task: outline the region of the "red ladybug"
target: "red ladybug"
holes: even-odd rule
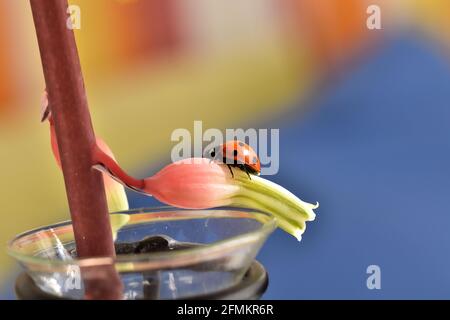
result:
[[[234,140],[233,141],[229,141],[219,146],[214,148],[209,151],[209,156],[213,159],[217,159],[228,165],[228,166],[233,177],[234,177],[233,171],[232,171],[230,166],[238,167],[246,172],[251,180],[249,173],[259,175],[261,170],[259,157],[253,149],[248,145],[240,141]]]

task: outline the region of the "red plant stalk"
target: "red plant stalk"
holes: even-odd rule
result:
[[[67,0],[30,0],[43,68],[45,80],[54,121],[61,163],[74,232],[78,256],[82,258],[91,257],[114,257],[115,253],[104,187],[101,174],[91,168],[94,162],[95,138],[88,108],[82,73],[73,31],[67,28],[67,11],[68,5]],[[97,288],[86,294],[92,298],[121,298],[120,279],[112,266],[109,268],[102,268],[102,275],[108,275],[108,281],[113,285],[97,284],[93,282],[86,283],[86,288]]]

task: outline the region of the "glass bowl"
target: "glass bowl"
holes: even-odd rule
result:
[[[67,221],[29,231],[15,237],[8,245],[8,252],[19,262],[41,290],[56,297],[72,299],[83,299],[87,294],[86,284],[93,281],[110,281],[112,269],[118,275],[121,283],[121,296],[125,299],[182,299],[205,295],[227,289],[239,283],[253,261],[264,242],[276,227],[275,218],[264,213],[231,208],[204,210],[187,210],[169,207],[159,208],[140,209],[115,213],[111,215],[129,215],[129,220],[117,233],[115,240],[116,251],[120,250],[116,257],[77,258],[71,222]]]

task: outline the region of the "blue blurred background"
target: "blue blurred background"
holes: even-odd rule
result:
[[[287,21],[277,16],[264,22],[245,19],[249,38],[262,34],[253,45],[242,47],[243,39],[233,41],[242,32],[226,27],[236,21],[224,18],[220,28],[211,21],[194,26],[199,38],[185,37],[191,17],[183,20],[183,39],[166,44],[160,41],[150,48],[116,49],[123,54],[112,58],[123,69],[103,70],[103,79],[95,73],[96,37],[84,33],[83,28],[77,32],[96,131],[107,140],[121,162],[136,176],[145,176],[159,169],[170,157],[170,131],[180,127],[192,128],[193,120],[204,120],[205,127],[230,128],[280,128],[280,170],[277,175],[268,177],[308,202],[320,201],[316,220],[310,223],[301,243],[278,229],[267,242],[258,258],[269,271],[270,283],[265,299],[329,299],[449,298],[450,294],[450,232],[450,215],[446,206],[450,188],[450,102],[450,63],[448,28],[450,5],[444,1],[410,1],[391,8],[385,1],[376,1],[383,9],[383,31],[365,30],[366,8],[369,2],[352,1],[340,6],[336,1],[264,1],[266,7],[255,1],[244,8],[235,3],[215,8],[200,1],[190,7],[192,12],[223,14],[220,8],[233,8],[233,14],[263,17],[275,6],[282,18],[294,4],[298,15]],[[28,97],[5,96],[0,140],[2,165],[11,169],[1,174],[4,210],[0,229],[3,242],[21,231],[67,218],[63,182],[49,150],[47,129],[37,123],[39,93],[43,86],[41,76],[36,75],[27,90]],[[0,298],[14,299],[13,280],[19,269],[6,255],[0,259]],[[381,269],[381,290],[368,290],[366,267],[377,264]],[[130,207],[143,207],[155,204],[155,200],[128,191]],[[137,70],[126,62],[130,55],[149,69]],[[39,74],[39,56],[33,43],[33,52],[34,74]],[[85,1],[78,1],[82,7],[103,11]],[[9,5],[11,12],[27,10],[24,6]],[[29,42],[34,43],[32,26],[28,20]],[[168,1],[173,5],[167,12],[184,6],[176,1]],[[122,2],[116,6],[136,6],[137,1]],[[132,10],[128,17],[121,17],[123,25],[134,16]],[[175,57],[160,59],[168,52],[176,52]],[[210,30],[210,23],[217,27],[211,35],[202,29]],[[21,78],[27,71],[12,71]],[[335,33],[336,25],[340,26],[350,23]],[[134,55],[143,51],[150,50],[144,55]],[[35,158],[28,166],[30,154]]]
[[[348,74],[336,85],[328,89],[312,105],[308,114],[303,119],[295,118],[288,120],[281,125],[281,172],[274,180],[310,200],[321,199],[316,222],[310,224],[301,245],[291,242],[281,231],[272,236],[259,258],[269,268],[271,283],[265,298],[296,298],[407,299],[448,298],[450,293],[450,261],[448,254],[450,247],[450,216],[447,205],[450,188],[450,125],[450,70],[448,61],[424,41],[406,36],[400,36],[389,40],[374,57]],[[367,290],[365,269],[372,264],[380,266],[382,275],[381,290]]]

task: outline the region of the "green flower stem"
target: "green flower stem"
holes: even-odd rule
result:
[[[256,176],[251,176],[251,180],[246,174],[240,170],[234,170],[234,179],[241,188],[237,195],[232,197],[231,200],[233,206],[256,209],[272,214],[277,220],[278,226],[295,237],[300,241],[303,234],[306,228],[306,221],[313,221],[315,217],[314,209],[318,208],[319,204],[311,204],[303,201],[281,186],[263,178]]]

